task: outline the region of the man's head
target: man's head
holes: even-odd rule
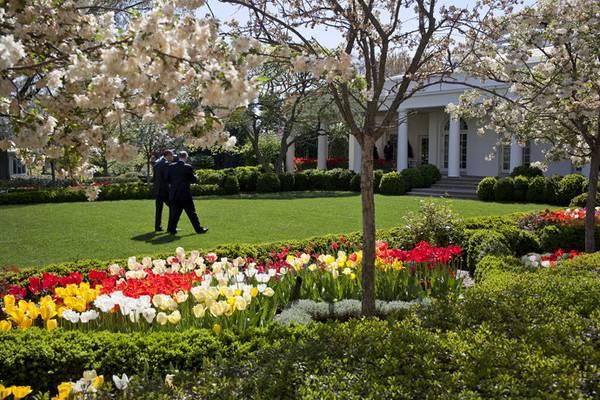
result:
[[[178,154],[178,159],[184,162],[186,162],[188,158],[188,153],[185,151],[180,151]]]
[[[164,158],[168,160],[166,161],[172,162],[174,157],[173,156],[173,152],[170,150],[165,150],[163,153]]]

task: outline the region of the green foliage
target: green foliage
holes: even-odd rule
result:
[[[382,178],[385,173],[383,170],[376,170],[374,171],[373,184],[374,192],[377,193],[379,193],[380,183]]]
[[[540,240],[540,247],[546,251],[554,251],[560,249],[560,248],[568,250],[578,250],[583,251],[585,248],[584,244],[585,232],[583,224],[572,224],[570,225],[548,225],[541,228],[538,233]],[[600,245],[600,233],[597,228],[595,231],[595,236],[596,246]]]
[[[406,183],[406,190],[410,190],[414,188],[421,188],[425,186],[424,178],[419,169],[412,168],[408,168],[401,171],[401,174],[404,179]]]
[[[569,206],[572,207],[585,207],[587,202],[588,191],[583,193],[575,197],[570,201]],[[599,190],[596,194],[595,206],[600,206],[600,192]]]
[[[283,173],[278,175],[280,183],[280,190],[283,192],[291,191],[295,190],[295,178],[293,173]]]
[[[546,203],[548,202],[545,197],[545,178],[542,176],[535,176],[529,180],[529,184],[528,184],[526,200],[533,203]]]
[[[513,178],[508,177],[504,177],[499,179],[494,186],[495,200],[500,202],[507,201],[505,202],[512,201],[514,197],[514,182]]]
[[[69,202],[86,201],[87,199],[84,192],[80,190],[75,190],[71,188],[61,188],[57,189],[45,189],[33,190],[15,191],[0,193],[0,205],[19,204],[59,203],[64,202]]]
[[[361,190],[361,178],[360,174],[355,174],[352,178],[350,184],[350,190],[354,192],[360,192]]]
[[[464,222],[453,209],[450,202],[446,200],[421,200],[419,203],[419,213],[409,212],[405,218],[404,232],[411,247],[420,242],[426,241],[435,246],[445,247],[449,245],[460,245],[463,241]]]
[[[483,281],[487,275],[494,272],[503,271],[516,272],[518,273],[527,271],[518,258],[511,256],[486,255],[477,263],[474,276],[476,281],[479,282]]]
[[[558,195],[560,182],[562,179],[562,177],[557,175],[545,178],[544,198],[546,203],[551,204],[558,205],[559,203]]]
[[[296,172],[294,175],[294,180],[295,190],[300,191],[304,191],[309,189],[310,187],[310,182],[308,177],[306,173],[299,171],[301,172]]]
[[[515,167],[511,173],[511,177],[524,176],[528,178],[531,178],[539,176],[543,176],[543,172],[540,168],[536,167],[521,165],[523,166],[519,166]]]
[[[236,194],[240,192],[240,187],[238,179],[235,174],[226,174],[224,179],[223,182],[222,193],[225,194],[229,195]]]
[[[307,174],[309,182],[309,188],[312,190],[327,190],[331,188],[332,177],[326,171],[317,169],[310,170],[306,170],[305,173]]]
[[[569,204],[573,198],[579,195],[587,190],[587,179],[583,176],[579,174],[570,174],[564,176],[559,183],[557,195],[559,204],[565,206]]]
[[[529,184],[529,179],[525,176],[519,175],[514,177],[513,182],[514,180],[514,185],[513,200],[520,202],[525,201],[527,197],[528,188]]]
[[[441,179],[441,174],[439,170],[435,165],[429,164],[422,164],[418,169],[423,177],[424,181],[424,186],[427,187],[431,186],[434,183]]]
[[[354,172],[347,169],[340,168],[337,168],[327,171],[327,173],[330,177],[331,189],[336,190],[343,191],[347,191],[351,190],[351,181],[355,174]]]
[[[512,254],[507,238],[501,233],[496,231],[482,230],[478,230],[470,234],[465,247],[467,260],[467,264],[471,270],[474,270],[478,262],[488,255],[493,255],[504,256]]]
[[[485,201],[491,201],[495,200],[495,187],[498,180],[494,177],[486,177],[480,181],[477,187],[477,195],[480,200]]]
[[[240,191],[245,192],[255,192],[258,175],[260,171],[258,167],[247,167],[239,167],[235,168],[235,173],[237,177],[240,187]]]
[[[406,193],[406,184],[404,179],[400,173],[396,172],[391,172],[384,174],[380,182],[379,189],[379,193],[386,195],[402,195]]]
[[[275,164],[281,147],[281,140],[274,134],[270,135],[261,135],[258,141],[258,148],[263,157],[268,164]],[[242,146],[241,151],[246,165],[258,165],[259,163],[254,150],[250,142],[249,142]]]
[[[274,173],[263,173],[258,176],[256,189],[258,193],[267,193],[278,192],[280,189],[280,182],[278,176]]]

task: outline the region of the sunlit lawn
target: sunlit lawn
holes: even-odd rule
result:
[[[326,194],[304,193],[293,193],[280,196],[251,196],[196,198],[196,205],[202,224],[211,228],[206,235],[196,235],[184,213],[179,226],[183,230],[176,236],[153,233],[154,202],[150,200],[138,200],[78,203],[48,204],[0,207],[1,234],[0,239],[0,265],[29,266],[85,258],[107,259],[132,255],[173,251],[178,245],[188,249],[205,249],[218,244],[231,243],[252,243],[309,237],[329,233],[344,233],[359,230],[361,225],[361,213],[360,196],[349,193]],[[376,217],[378,229],[401,225],[406,211],[417,210],[420,198],[409,196],[391,197],[376,195]],[[453,200],[453,206],[463,216],[489,215],[543,209],[545,205],[486,203],[468,200]],[[167,212],[163,216],[163,225],[166,229]]]

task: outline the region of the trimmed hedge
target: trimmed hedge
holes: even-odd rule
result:
[[[483,201],[491,201],[495,200],[495,193],[494,189],[497,182],[497,179],[494,177],[484,177],[479,183],[477,187],[476,193],[479,199]]]
[[[509,177],[505,177],[500,179],[496,182],[494,186],[495,200],[501,202],[505,202],[513,200],[514,192],[514,182],[513,178]]]
[[[510,177],[524,176],[528,178],[532,178],[538,176],[543,176],[543,172],[540,168],[536,167],[521,165],[523,166],[518,166],[514,168],[510,175],[512,176]]]
[[[279,179],[277,175],[273,173],[265,173],[258,176],[256,191],[259,193],[269,193],[276,192],[280,191],[280,183]]]
[[[405,180],[401,174],[397,172],[391,172],[384,174],[381,180],[379,188],[379,193],[386,195],[402,195],[406,193],[406,185]]]
[[[400,174],[401,174],[405,181],[407,190],[411,190],[415,188],[421,188],[425,186],[425,182],[424,178],[419,169],[412,168],[409,168],[402,170]]]

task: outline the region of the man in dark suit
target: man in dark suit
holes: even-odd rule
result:
[[[169,197],[170,207],[168,231],[171,234],[176,234],[177,230],[177,225],[182,212],[184,209],[197,234],[202,234],[207,232],[208,228],[202,227],[197,216],[190,187],[190,183],[195,183],[197,179],[194,173],[191,165],[186,163],[188,156],[187,152],[183,151],[178,154],[178,161],[169,165],[166,174],[166,179],[169,184]]]
[[[169,207],[169,187],[166,178],[167,167],[173,160],[173,152],[169,150],[165,150],[160,158],[159,158],[153,162],[153,196],[155,199],[155,231],[161,231],[163,230],[161,222],[162,218],[163,205],[165,204]]]

